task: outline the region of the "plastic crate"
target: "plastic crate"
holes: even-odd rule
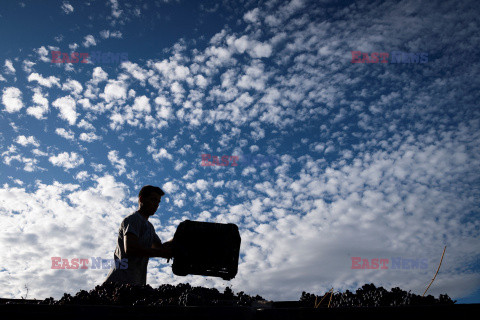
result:
[[[180,276],[184,276],[188,274],[220,277],[226,280],[232,279],[236,276],[238,269],[238,264],[241,239],[238,228],[235,224],[227,224],[193,221],[187,220],[180,223],[175,233],[173,240],[173,261],[172,270],[175,275]]]

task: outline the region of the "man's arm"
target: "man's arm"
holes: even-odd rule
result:
[[[171,239],[168,241],[163,243],[159,240],[154,240],[153,245],[152,243],[152,248],[159,248],[163,246],[167,247],[171,247],[173,244],[173,239]]]
[[[138,237],[132,233],[128,232],[124,238],[124,243],[125,253],[128,255],[144,256],[151,257],[160,257],[164,258],[169,259],[173,256],[172,253],[172,249],[168,247],[161,244],[159,246],[157,242],[158,247],[146,248],[140,245],[138,241]]]
[[[153,242],[152,247],[153,248],[160,248],[162,247],[162,243],[160,239],[156,237],[155,238]]]

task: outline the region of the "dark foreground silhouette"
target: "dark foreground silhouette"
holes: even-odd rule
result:
[[[66,293],[58,302],[51,298],[42,301],[26,300],[6,301],[7,299],[0,299],[0,312],[2,320],[23,318],[46,319],[58,318],[100,320],[108,319],[125,320],[174,319],[217,320],[273,320],[354,319],[359,318],[400,320],[411,319],[467,319],[480,311],[480,304],[456,304],[446,295],[440,295],[439,299],[429,296],[423,298],[397,288],[388,291],[382,288],[376,288],[373,284],[365,285],[354,293],[348,291],[333,295],[330,301],[330,294],[317,296],[303,292],[299,301],[265,301],[259,296],[252,297],[241,292],[235,295],[228,286],[222,294],[214,288],[192,287],[188,284],[170,285],[162,285],[155,289],[149,286],[115,285],[107,283],[88,292],[83,290],[72,296]],[[318,307],[314,309],[315,297]],[[323,297],[322,304],[318,303]]]
[[[303,292],[300,301],[304,307],[314,306],[316,302],[318,307],[329,307],[333,308],[342,307],[383,307],[394,306],[417,305],[448,305],[456,303],[447,294],[443,295],[441,293],[438,299],[430,295],[424,297],[402,290],[398,287],[392,288],[390,292],[382,287],[377,287],[373,284],[365,284],[354,293],[348,290],[343,293],[334,293],[332,297],[330,293],[318,296],[309,293]]]
[[[110,305],[133,306],[220,306],[224,305],[245,306],[251,306],[256,302],[265,301],[259,294],[254,297],[246,294],[242,291],[236,294],[227,286],[222,294],[215,288],[194,287],[183,283],[176,286],[166,284],[154,289],[150,285],[142,286],[125,284],[117,285],[110,283],[106,283],[88,292],[83,289],[73,296],[67,293],[59,300],[48,298],[37,304],[62,305],[80,304],[87,305]],[[335,293],[330,300],[330,293],[318,296],[304,292],[297,303],[290,303],[290,306],[314,308],[316,301],[318,308],[326,308],[330,303],[330,308],[355,307],[373,307],[439,305],[452,305],[457,301],[452,301],[448,295],[440,295],[438,299],[430,295],[424,297],[407,292],[397,287],[389,291],[381,287],[377,288],[372,284],[365,284],[354,293],[349,291],[342,293]]]
[[[126,284],[105,283],[88,292],[82,289],[75,296],[65,293],[63,297],[59,300],[48,298],[39,303],[43,304],[62,305],[68,304],[111,305],[138,306],[190,306],[194,305],[209,306],[231,304],[246,306],[250,306],[253,301],[258,300],[264,300],[261,296],[252,297],[241,292],[235,296],[232,290],[227,286],[222,294],[216,288],[193,287],[189,284],[182,283],[175,286],[167,284],[162,285],[155,289],[148,285],[143,286]]]

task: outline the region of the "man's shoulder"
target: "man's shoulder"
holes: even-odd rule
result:
[[[153,227],[153,223],[152,225],[151,221],[147,220],[148,225]]]
[[[141,217],[139,215],[137,210],[136,212],[134,212],[129,215],[123,219],[123,222],[140,221],[141,221]]]

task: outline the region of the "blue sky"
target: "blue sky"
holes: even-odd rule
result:
[[[436,296],[444,292],[460,302],[480,302],[479,245],[480,125],[478,64],[478,8],[473,1],[367,1],[351,2],[294,0],[290,1],[41,1],[3,2],[0,9],[0,226],[5,230],[0,237],[0,296],[21,298],[29,287],[29,298],[61,297],[62,293],[88,290],[103,282],[108,270],[51,270],[51,257],[73,258],[112,257],[121,220],[136,210],[138,190],[145,184],[159,185],[166,193],[157,213],[150,219],[163,242],[172,237],[178,224],[185,219],[238,224],[242,238],[238,277],[229,282],[206,276],[175,277],[164,259],[150,259],[147,282],[152,285],[186,283],[222,289],[227,287],[273,300],[297,300],[303,291],[320,294],[333,287],[341,291],[372,283],[389,289],[397,286],[421,295],[436,271],[443,248],[447,247],[441,270],[428,292]],[[352,51],[428,53],[427,63],[352,63]],[[128,53],[128,61],[117,63],[51,63],[52,51],[87,53],[99,52]],[[367,259],[428,259],[427,269],[352,269],[352,256]],[[241,157],[237,166],[202,166],[201,155]],[[241,162],[248,156],[270,159],[253,163]]]

